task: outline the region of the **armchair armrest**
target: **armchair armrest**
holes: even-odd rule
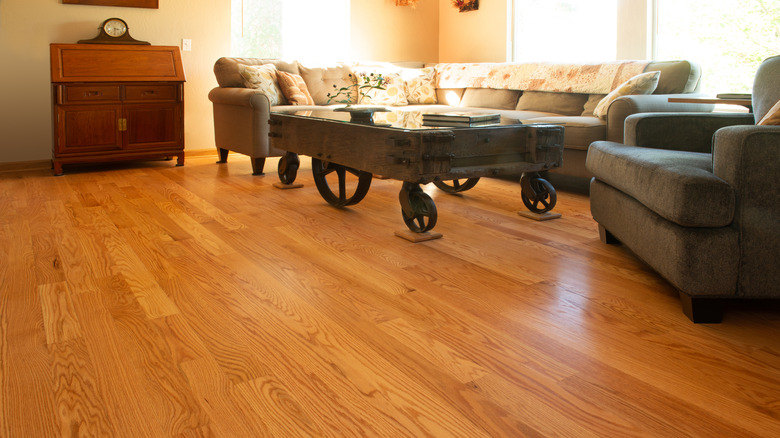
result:
[[[733,226],[740,231],[740,254],[736,255],[740,263],[741,272],[738,281],[738,295],[756,297],[777,294],[780,277],[780,269],[767,269],[767,260],[777,260],[780,249],[780,181],[777,177],[780,173],[780,126],[736,126],[721,129],[715,135],[713,145],[713,156],[714,174],[731,185],[736,196],[736,206]]]
[[[752,114],[736,113],[648,113],[646,114],[635,114],[626,118],[625,125],[624,144],[634,146],[685,151],[711,153],[714,133],[720,128],[737,125],[754,125],[754,118]]]
[[[710,112],[714,109],[714,105],[708,104],[700,104],[669,102],[669,97],[695,97],[701,95],[688,93],[688,94],[631,95],[618,97],[609,107],[607,117],[607,140],[622,143],[624,142],[624,122],[629,115],[641,113],[664,112]]]

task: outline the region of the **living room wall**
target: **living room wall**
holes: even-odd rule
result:
[[[206,95],[216,84],[213,73],[214,60],[230,53],[230,0],[160,0],[160,9],[148,9],[62,4],[60,0],[0,0],[0,57],[3,66],[0,72],[0,100],[4,105],[0,119],[0,163],[43,161],[51,158],[51,97],[49,51],[49,43],[71,43],[96,36],[98,27],[106,18],[119,17],[127,20],[132,37],[158,45],[180,45],[182,38],[192,39],[192,51],[181,52],[187,79],[185,86],[185,137],[187,150],[213,149],[213,125],[211,107]],[[438,50],[438,0],[424,0],[416,8],[395,6],[394,0],[351,0],[351,14],[352,54],[356,59],[436,61]],[[327,19],[323,17],[323,27],[327,28]]]
[[[81,39],[88,39],[97,35],[99,26],[106,18],[119,17],[127,21],[133,38],[157,45],[180,45],[182,37],[192,39],[193,51],[181,52],[187,80],[185,87],[185,120],[187,149],[213,148],[213,128],[210,104],[206,97],[208,90],[216,84],[212,70],[214,60],[229,52],[230,0],[160,0],[160,9],[148,9],[61,4],[60,0],[0,0],[0,55],[3,65],[0,75],[0,95],[4,106],[0,120],[0,162],[12,162],[46,160],[51,159],[51,101],[49,43],[74,43]]]

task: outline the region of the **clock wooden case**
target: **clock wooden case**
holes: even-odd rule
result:
[[[53,168],[56,175],[63,174],[63,164],[178,157],[177,165],[184,165],[184,74],[179,48],[174,46],[84,44],[52,44],[50,48],[53,107]]]
[[[136,44],[149,45],[149,42],[141,41],[135,39],[130,36],[129,27],[123,19],[119,18],[109,18],[104,21],[99,28],[99,33],[95,38],[87,40],[81,40],[77,43],[100,44]]]

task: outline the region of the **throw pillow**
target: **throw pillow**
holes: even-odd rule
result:
[[[758,125],[780,125],[780,99],[761,119],[758,123]]]
[[[594,115],[602,119],[606,118],[609,105],[616,99],[621,96],[630,95],[645,95],[650,94],[657,88],[661,72],[657,71],[639,74],[633,77],[623,83],[601,100],[594,111]]]
[[[293,105],[314,105],[314,101],[302,77],[298,75],[282,71],[277,71],[277,79],[283,94],[289,103]]]
[[[238,64],[238,70],[244,82],[245,87],[259,90],[268,97],[271,106],[279,105],[282,101],[282,94],[277,83],[276,67],[272,64],[254,65],[250,65]]]
[[[434,104],[438,103],[435,84],[434,85],[435,74],[435,70],[432,66],[427,68],[415,69],[403,68],[400,72],[406,87],[406,97],[409,104]]]
[[[362,104],[379,105],[402,106],[407,104],[404,82],[399,73],[386,73],[361,71],[357,72],[358,86],[363,86],[366,82],[366,78],[370,81],[375,81],[375,76],[381,74],[384,80],[383,89],[367,89],[367,91],[360,90],[361,93],[365,92],[365,97],[358,102]]]

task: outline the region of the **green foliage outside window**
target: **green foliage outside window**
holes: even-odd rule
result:
[[[282,0],[233,0],[232,5],[231,42],[231,56],[269,58],[280,58],[282,54]]]
[[[658,16],[657,59],[687,59],[699,62],[703,66],[702,91],[711,94],[735,92],[751,92],[754,75],[761,61],[771,56],[780,55],[780,3],[776,0],[659,0]]]

